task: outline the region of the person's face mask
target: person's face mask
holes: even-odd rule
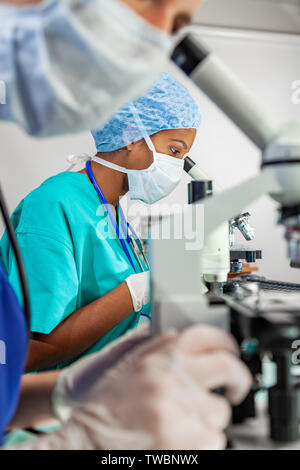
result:
[[[144,93],[151,85],[163,67],[163,63],[172,48],[171,37],[146,22],[128,7],[118,0],[51,0],[36,7],[16,8],[4,6],[0,7],[0,77],[4,79],[6,90],[6,103],[0,105],[0,119],[18,123],[29,133],[36,136],[46,136],[71,133],[98,127],[112,114],[125,103]]]
[[[129,191],[130,199],[135,200],[139,200],[148,204],[152,204],[169,195],[176,187],[179,183],[182,177],[184,164],[184,160],[179,159],[165,154],[158,153],[155,148],[150,138],[145,138],[147,144],[149,148],[153,153],[153,163],[147,169],[141,170],[136,170],[128,169],[112,163],[96,156],[93,157],[92,160],[112,169],[128,174]]]

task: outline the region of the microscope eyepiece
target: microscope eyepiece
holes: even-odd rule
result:
[[[189,76],[200,63],[205,60],[208,55],[209,55],[209,51],[207,50],[194,39],[193,39],[191,35],[188,35],[178,44],[173,53],[171,57],[172,61],[186,74]]]

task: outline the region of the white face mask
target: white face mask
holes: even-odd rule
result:
[[[5,77],[6,93],[6,104],[0,104],[0,119],[16,122],[34,136],[48,136],[81,131],[98,127],[125,103],[143,94],[151,85],[163,67],[172,47],[171,37],[149,24],[127,6],[118,0],[49,0],[40,5],[21,8],[0,7],[0,54],[2,58],[0,66],[0,77]]]
[[[128,177],[130,199],[143,201],[148,204],[152,204],[169,195],[176,187],[179,183],[182,177],[184,164],[184,160],[180,159],[164,154],[158,153],[155,148],[150,138],[145,138],[147,144],[149,148],[153,153],[153,163],[147,169],[141,170],[131,170],[112,163],[96,156],[92,157],[92,160],[109,168],[125,173],[127,173]]]

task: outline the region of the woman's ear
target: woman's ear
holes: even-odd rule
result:
[[[134,143],[131,143],[129,144],[125,147],[128,152],[132,152],[132,151],[134,147]]]

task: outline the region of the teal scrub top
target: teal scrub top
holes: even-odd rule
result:
[[[123,250],[122,246],[108,217],[106,210],[92,184],[84,173],[64,172],[48,179],[21,201],[12,215],[12,220],[23,259],[27,276],[31,301],[31,332],[48,334],[73,312],[103,296],[122,283],[127,277],[135,272]],[[139,321],[140,313],[132,312],[129,316],[111,330],[96,343],[82,354],[70,361],[60,364],[55,368],[61,368],[73,362],[80,357],[97,351],[129,330],[136,327]],[[0,259],[7,273],[8,277],[21,303],[22,298],[16,262],[6,232],[0,243]],[[133,255],[132,258],[137,272],[141,271]],[[149,314],[150,306],[143,307],[143,313]]]

